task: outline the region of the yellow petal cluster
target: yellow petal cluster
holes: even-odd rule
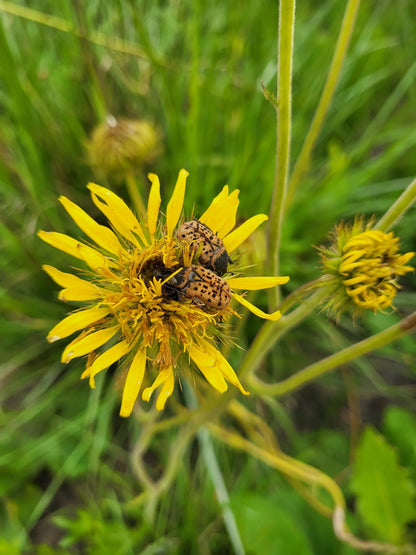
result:
[[[82,301],[85,305],[71,313],[49,331],[48,340],[52,342],[79,332],[63,351],[62,362],[67,363],[75,358],[85,356],[87,360],[82,378],[88,378],[91,387],[95,387],[95,376],[119,360],[127,369],[122,396],[120,416],[130,416],[139,393],[148,402],[157,389],[156,409],[162,410],[173,389],[182,366],[193,362],[202,375],[220,393],[226,392],[229,382],[247,395],[232,367],[217,348],[212,330],[235,312],[229,304],[220,310],[183,296],[171,287],[166,289],[166,283],[183,268],[195,263],[196,255],[190,247],[175,238],[175,228],[184,221],[183,208],[188,171],[181,170],[166,209],[166,219],[160,214],[161,200],[159,176],[149,173],[151,184],[145,220],[140,222],[123,200],[107,188],[92,183],[88,185],[94,203],[108,220],[109,226],[99,224],[78,206],[64,196],[59,201],[88,239],[84,242],[60,233],[40,231],[38,236],[46,242],[85,263],[86,267],[81,269],[82,277],[45,265],[44,270],[62,289],[58,296],[63,301]],[[226,185],[199,219],[222,239],[228,253],[232,253],[268,216],[259,214],[235,228],[239,198],[239,190],[230,192]],[[288,277],[236,277],[226,274],[223,279],[227,280],[233,299],[261,318],[276,320],[280,317],[279,311],[267,315],[234,290],[258,290],[288,282]]]
[[[332,307],[339,311],[346,307],[350,302],[357,309],[370,309],[375,312],[392,306],[395,297],[399,289],[398,278],[415,269],[407,265],[410,259],[415,255],[412,251],[405,254],[399,254],[399,238],[394,236],[393,232],[383,232],[379,230],[369,228],[363,230],[363,222],[357,219],[350,228],[342,224],[335,232],[333,246],[329,249],[321,249],[324,269],[331,275],[335,294],[331,300]]]

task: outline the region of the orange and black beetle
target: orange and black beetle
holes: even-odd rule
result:
[[[192,245],[192,249],[196,252],[200,250],[199,263],[206,268],[215,272],[217,275],[222,276],[227,270],[228,264],[232,262],[224,246],[222,239],[215,235],[209,227],[197,220],[192,220],[182,224],[176,231],[176,235],[179,240],[183,240]]]
[[[227,282],[212,271],[200,265],[193,265],[184,268],[167,281],[166,285],[183,295],[189,299],[195,299],[213,309],[222,310],[230,303],[231,297],[231,289]]]

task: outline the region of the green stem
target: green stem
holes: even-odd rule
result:
[[[320,377],[330,371],[376,349],[380,348],[412,331],[416,326],[416,312],[414,312],[398,323],[379,333],[346,348],[307,367],[286,379],[276,384],[265,384],[253,375],[250,379],[250,386],[252,391],[258,394],[270,396],[281,396],[293,391],[315,379]]]
[[[300,286],[287,296],[280,304],[278,308],[283,315],[295,304],[300,304],[303,300],[305,296],[309,294],[315,289],[321,287],[328,279],[323,276],[316,279],[306,283]]]
[[[256,337],[250,348],[247,352],[240,368],[239,377],[242,378],[249,374],[253,374],[268,352],[276,342],[280,338],[307,316],[319,305],[328,292],[326,287],[321,288],[307,299],[296,309],[289,314],[280,318],[277,322],[273,322],[269,321],[265,323]]]
[[[214,449],[209,431],[202,426],[197,433],[198,440],[201,447],[201,454],[210,478],[214,487],[216,496],[223,515],[224,523],[226,528],[236,555],[244,555],[245,551],[234,514],[230,506],[230,501],[228,491]],[[185,380],[184,385],[184,392],[187,404],[194,411],[198,406],[196,398],[191,386]]]
[[[373,228],[383,231],[387,231],[394,226],[416,199],[416,177],[408,186],[396,201]]]
[[[360,5],[360,0],[349,0],[345,10],[343,20],[328,75],[314,116],[300,153],[291,176],[288,188],[288,202],[290,201],[304,174],[308,170],[311,154],[321,130],[325,119],[329,110],[342,69],[354,27],[357,13]]]
[[[278,54],[277,87],[278,109],[276,110],[277,118],[277,139],[274,187],[269,224],[269,242],[268,247],[271,275],[278,275],[279,265],[279,251],[282,222],[287,186],[289,165],[291,134],[291,90],[293,55],[293,47],[295,12],[295,0],[280,0],[279,16]],[[279,288],[275,287],[270,291],[270,304],[272,310],[279,302]]]
[[[287,476],[315,487],[320,486],[328,491],[334,502],[335,507],[339,507],[345,510],[345,501],[341,490],[334,480],[319,470],[307,464],[290,457],[282,452],[270,447],[266,449],[248,440],[237,433],[228,431],[222,427],[213,424],[209,424],[209,428],[213,435],[231,447],[242,450],[262,461],[266,464],[278,470]]]

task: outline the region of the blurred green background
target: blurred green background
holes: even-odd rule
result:
[[[117,371],[101,376],[93,392],[80,379],[82,360],[65,367],[60,363],[61,344],[46,344],[46,332],[69,310],[57,298],[57,288],[40,268],[44,262],[68,269],[68,257],[41,243],[35,232],[42,229],[78,234],[56,199],[63,193],[94,215],[86,184],[92,180],[111,187],[128,201],[126,184],[101,178],[87,163],[86,145],[93,128],[108,116],[151,120],[160,131],[164,151],[149,165],[139,170],[136,178],[146,196],[148,170],[160,175],[165,206],[180,167],[190,171],[185,211],[200,213],[225,183],[241,191],[240,217],[269,210],[274,176],[276,125],[274,108],[264,99],[260,83],[275,91],[278,2],[187,2],[40,0],[25,3],[0,2],[0,311],[0,401],[0,554],[145,554],[181,553],[222,554],[232,552],[216,498],[195,444],[185,457],[174,485],[162,499],[155,522],[149,522],[137,500],[141,489],[129,460],[138,432],[137,421],[118,418]],[[319,275],[319,258],[313,246],[324,243],[334,224],[358,214],[381,216],[415,175],[416,147],[415,103],[416,93],[416,5],[414,0],[367,0],[362,3],[342,77],[311,164],[285,220],[280,272],[292,278],[284,293]],[[386,453],[394,453],[395,464],[408,467],[405,490],[416,480],[415,347],[411,335],[278,402],[248,401],[252,409],[267,419],[286,452],[334,476],[351,500],[351,527],[358,536],[390,541],[353,503],[352,462],[362,430],[370,424],[382,433]],[[280,475],[258,462],[216,444],[216,451],[231,497],[231,501],[247,553],[332,554],[356,552],[334,538],[331,521],[316,513]],[[294,52],[292,165],[298,155],[322,90],[346,5],[344,0],[317,2],[298,0]],[[330,322],[323,312],[308,320],[273,350],[264,369],[269,379],[280,379],[327,354],[389,326],[413,310],[415,277],[405,279],[393,313]],[[395,229],[405,251],[416,250],[414,207]],[[148,457],[158,474],[177,431],[160,436]],[[253,317],[238,340],[246,348],[260,324]],[[404,519],[399,541],[412,539]],[[241,353],[232,352],[231,361],[237,369]]]

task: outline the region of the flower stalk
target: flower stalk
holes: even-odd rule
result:
[[[308,169],[312,152],[322,128],[324,122],[330,108],[331,104],[341,73],[351,38],[354,29],[355,23],[361,0],[349,0],[345,10],[332,61],[322,93],[315,114],[292,173],[288,187],[288,203],[291,200],[302,178]]]
[[[382,231],[388,231],[392,227],[393,227],[416,200],[416,177],[408,186],[390,208],[377,223],[373,228]]]
[[[315,310],[327,295],[328,291],[324,286],[315,292],[298,307],[290,313],[281,317],[280,321],[275,323],[269,322],[264,324],[257,335],[241,364],[240,371],[240,377],[247,380],[250,384],[253,375],[269,351],[279,339],[287,333]]]
[[[277,92],[278,104],[276,108],[277,124],[277,138],[274,188],[270,214],[268,251],[270,263],[270,271],[275,272],[279,267],[279,255],[281,232],[289,169],[291,136],[291,111],[292,97],[291,92],[293,57],[293,47],[295,16],[295,0],[281,0],[279,7],[278,59],[277,78]],[[274,288],[270,293],[270,308],[276,307],[279,301],[279,288]]]
[[[416,312],[414,312],[396,324],[372,336],[354,344],[305,368],[279,383],[269,384],[264,383],[256,377],[251,375],[249,380],[251,391],[259,395],[272,396],[283,396],[304,386],[331,371],[372,351],[380,348],[414,331],[416,327]]]

